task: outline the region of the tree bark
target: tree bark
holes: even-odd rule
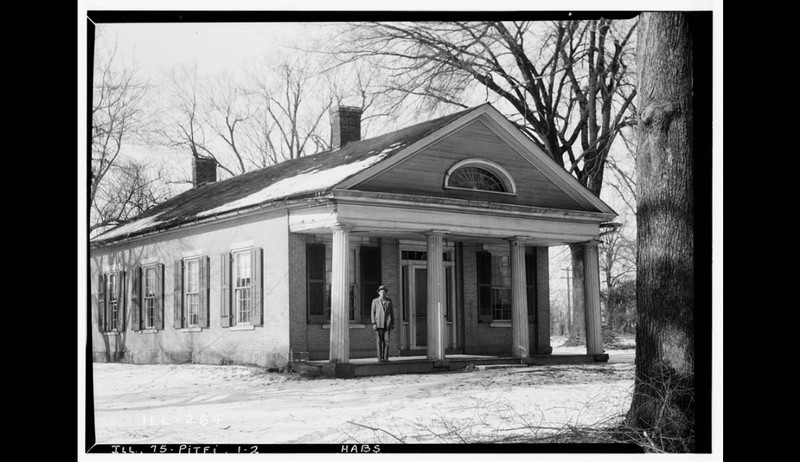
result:
[[[694,448],[694,278],[693,87],[693,49],[691,29],[686,13],[659,12],[641,14],[638,47],[638,78],[639,110],[637,171],[638,175],[637,192],[638,201],[637,295],[636,374],[633,399],[627,418],[629,426],[649,432],[647,436],[669,452],[692,452]]]

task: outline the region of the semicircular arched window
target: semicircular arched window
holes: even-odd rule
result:
[[[468,159],[457,163],[450,167],[445,178],[445,188],[476,190],[491,192],[516,194],[516,188],[513,180],[506,170],[494,162],[482,159]]]

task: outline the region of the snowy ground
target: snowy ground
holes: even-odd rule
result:
[[[165,443],[195,444],[212,443],[250,444],[295,443],[455,443],[496,441],[510,436],[530,434],[534,427],[559,427],[566,423],[590,425],[620,416],[629,406],[634,377],[634,346],[631,340],[620,349],[607,349],[611,359],[607,364],[489,368],[465,372],[368,377],[349,380],[301,377],[297,374],[267,373],[260,369],[243,366],[93,364],[96,442],[102,444]],[[554,353],[585,353],[585,347],[559,347],[563,339],[553,338]]]

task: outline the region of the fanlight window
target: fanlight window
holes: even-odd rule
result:
[[[501,192],[506,192],[502,181],[494,174],[490,171],[479,167],[471,166],[465,166],[454,171],[451,175],[449,181],[448,186],[462,188]]]
[[[445,186],[451,188],[465,189],[505,193],[516,193],[515,185],[509,174],[500,166],[487,160],[479,159],[470,159],[468,160],[459,162],[451,167],[448,172],[445,181]]]

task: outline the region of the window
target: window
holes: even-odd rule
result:
[[[375,269],[379,269],[379,262],[374,262],[378,251],[377,247],[362,246],[349,248],[348,275],[347,273],[348,292],[347,297],[350,322],[368,322],[370,315],[371,301],[377,294],[377,288],[380,284],[380,275],[375,276]],[[322,243],[309,243],[306,248],[307,288],[307,322],[313,324],[322,324],[330,322],[332,270],[332,245]],[[375,289],[371,293],[367,293],[367,289],[359,291],[359,272],[362,276],[361,283],[363,287],[370,287]],[[365,264],[367,268],[367,279],[363,280]]]
[[[252,315],[252,283],[251,260],[249,252],[236,252],[234,255],[234,295],[236,319],[237,324],[244,323],[250,323]]]
[[[221,272],[221,289],[220,322],[223,327],[229,327],[237,325],[250,326],[263,326],[263,283],[262,279],[263,253],[260,247],[223,253],[220,258]]]
[[[453,189],[474,190],[490,192],[516,194],[516,187],[514,182],[510,175],[503,167],[496,163],[485,159],[469,159],[458,162],[450,167],[445,177],[444,187]]]
[[[175,329],[196,327],[205,328],[209,327],[209,306],[208,302],[209,292],[209,265],[207,256],[200,256],[175,261],[174,288],[174,325]]]
[[[509,255],[492,255],[491,259],[492,281],[492,294],[491,298],[492,314],[493,320],[511,320],[511,278],[509,260]]]
[[[144,285],[143,289],[144,307],[144,327],[147,329],[151,329],[156,328],[156,309],[157,299],[159,292],[156,281],[156,266],[149,266],[144,268]]]
[[[187,325],[191,327],[199,326],[200,304],[200,294],[199,279],[200,275],[198,258],[185,261],[184,279],[185,289],[185,303],[188,320]]]
[[[164,264],[149,264],[135,269],[132,274],[131,289],[131,305],[132,329],[136,331],[144,329],[163,329],[163,286]]]
[[[503,320],[511,320],[511,280],[510,255],[503,253],[492,253],[484,251],[480,251],[476,253],[479,296],[479,316],[481,322],[487,322]],[[536,323],[536,259],[535,248],[527,248],[525,254],[526,281],[528,322]]]
[[[494,320],[511,320],[511,278],[509,260],[509,254],[494,254],[480,250],[476,255],[477,259],[477,269],[479,296],[479,317],[482,322],[490,322]]]
[[[116,332],[124,330],[125,310],[124,286],[125,276],[125,271],[112,271],[102,274],[98,283],[99,289],[97,300],[98,302],[98,323],[102,331],[109,332]]]

